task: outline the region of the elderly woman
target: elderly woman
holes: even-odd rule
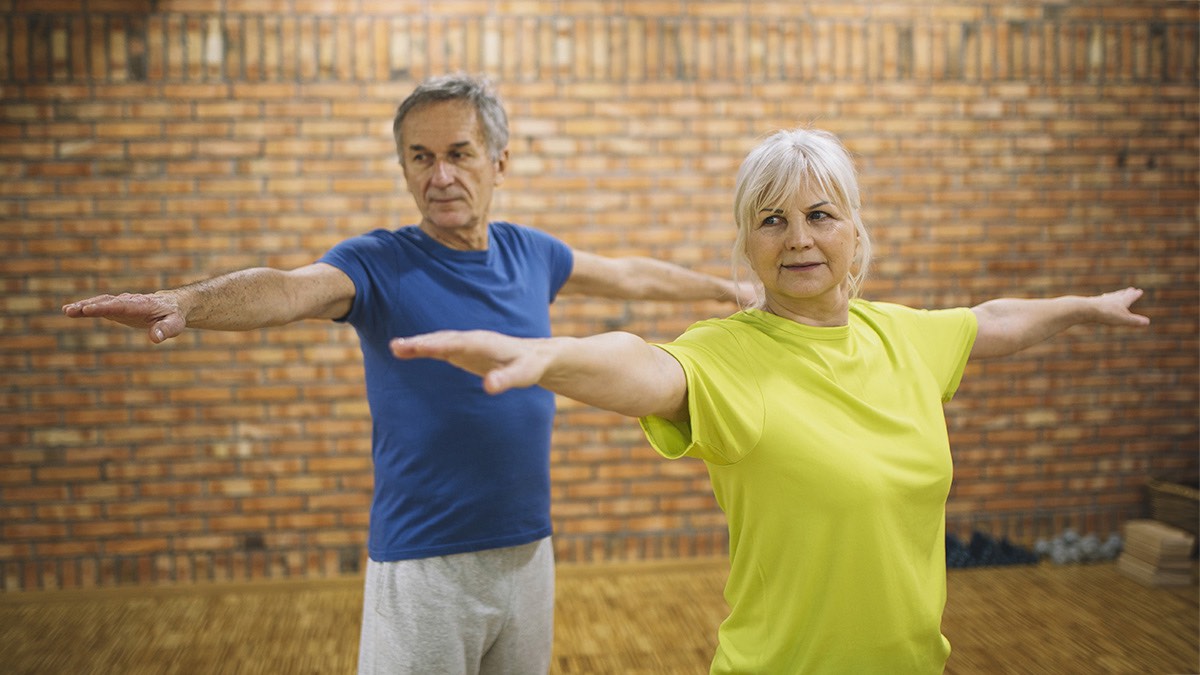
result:
[[[698,322],[672,343],[653,346],[626,332],[579,338],[518,339],[485,332],[437,333],[393,340],[392,351],[399,358],[436,357],[483,376],[485,389],[493,394],[536,384],[591,405],[637,417],[652,446],[665,457],[691,456],[704,460],[729,527],[731,568],[725,593],[731,612],[721,626],[712,673],[941,673],[951,648],[939,629],[945,600],[944,508],[953,475],[943,405],[956,391],[968,359],[1009,355],[1081,322],[1142,327],[1150,320],[1128,310],[1142,292],[1131,288],[1098,296],[992,300],[975,307],[928,311],[858,298],[870,262],[871,242],[859,216],[860,202],[853,160],[834,135],[814,129],[775,132],[748,155],[738,173],[734,204],[738,230],[735,248],[761,285],[760,303],[724,319]]]

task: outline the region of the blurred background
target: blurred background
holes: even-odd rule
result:
[[[856,155],[878,258],[865,297],[932,308],[975,304],[993,297],[1094,294],[1136,284],[1147,292],[1135,309],[1153,318],[1148,330],[1078,327],[1017,357],[970,366],[947,415],[956,465],[947,531],[964,536],[976,531],[1026,544],[1067,531],[1106,536],[1147,512],[1149,479],[1196,484],[1198,452],[1198,206],[1200,5],[1168,1],[937,2],[689,0],[36,0],[0,0],[0,383],[0,590],[9,591],[222,580],[353,576],[361,573],[371,488],[370,429],[358,345],[352,328],[316,322],[249,333],[192,332],[155,347],[140,330],[62,317],[61,304],[91,295],[167,288],[247,266],[304,266],[345,237],[416,222],[389,131],[396,105],[425,77],[459,70],[493,77],[510,113],[512,163],[490,216],[541,228],[577,248],[607,255],[647,255],[719,275],[731,274],[732,186],[739,161],[761,136],[780,127],[811,125],[836,131]],[[561,399],[552,459],[556,556],[564,563],[722,556],[727,534],[701,462],[659,460],[632,420]],[[559,300],[551,310],[558,335],[621,329],[666,342],[698,319],[731,313],[726,305]]]

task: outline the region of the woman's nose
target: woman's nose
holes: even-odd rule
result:
[[[813,246],[813,240],[811,228],[801,220],[799,223],[795,222],[789,223],[786,238],[786,245],[790,248],[807,248]]]

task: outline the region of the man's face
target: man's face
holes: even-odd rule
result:
[[[492,160],[486,148],[477,111],[466,101],[447,101],[427,105],[408,113],[401,126],[399,151],[408,188],[422,214],[421,227],[436,239],[456,248],[475,248],[469,242],[483,233],[485,247],[487,218],[493,191],[502,181],[507,161],[507,148],[498,160]]]

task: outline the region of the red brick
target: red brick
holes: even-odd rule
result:
[[[15,459],[0,474],[6,523],[43,513],[76,518],[107,505],[141,530],[91,534],[77,550],[49,539],[0,548],[0,556],[48,556],[4,577],[38,585],[111,583],[128,575],[186,580],[267,574],[272,562],[239,551],[241,536],[207,536],[210,517],[268,516],[269,537],[298,551],[288,570],[338,570],[338,558],[317,547],[361,546],[371,489],[369,420],[362,392],[361,357],[352,331],[316,324],[244,334],[192,333],[157,347],[144,334],[101,322],[69,322],[56,313],[67,297],[169,286],[241,266],[306,264],[345,236],[417,220],[391,147],[390,116],[416,76],[463,66],[496,73],[512,119],[512,164],[492,215],[543,227],[575,246],[609,255],[651,255],[725,275],[732,234],[727,205],[737,164],[761,133],[810,120],[839,132],[859,157],[868,219],[882,248],[867,295],[923,306],[965,305],[998,295],[1093,292],[1134,282],[1147,287],[1153,332],[1078,328],[1021,356],[972,365],[947,413],[957,462],[951,516],[1017,524],[1039,510],[1062,522],[1088,508],[1119,516],[1139,504],[1144,475],[1166,469],[1194,475],[1197,401],[1195,169],[1195,9],[1073,6],[1052,17],[1010,6],[813,6],[822,26],[794,22],[787,2],[757,3],[751,21],[741,0],[692,7],[678,2],[640,3],[629,17],[595,23],[596,3],[575,3],[556,24],[531,19],[556,8],[541,0],[508,2],[434,22],[422,3],[305,4],[180,0],[168,16],[145,12],[147,80],[133,82],[125,51],[144,48],[135,40],[108,45],[101,13],[130,12],[114,0],[50,6],[72,25],[70,53],[30,60],[23,14],[0,20],[14,42],[0,52],[0,67],[19,95],[0,106],[0,214],[10,226],[2,357],[17,395],[5,399],[0,435]],[[701,463],[658,460],[630,419],[560,400],[552,474],[558,549],[575,561],[724,550],[724,526]],[[697,317],[729,311],[727,305],[603,302],[563,298],[551,309],[556,332],[579,335],[621,326],[656,339],[671,339]],[[217,29],[231,41],[222,64],[204,64],[202,34]],[[137,559],[120,569],[96,556],[123,546]],[[163,540],[177,552],[161,570],[152,550]],[[29,486],[44,471],[64,482]],[[1079,494],[1042,494],[1061,485]]]

